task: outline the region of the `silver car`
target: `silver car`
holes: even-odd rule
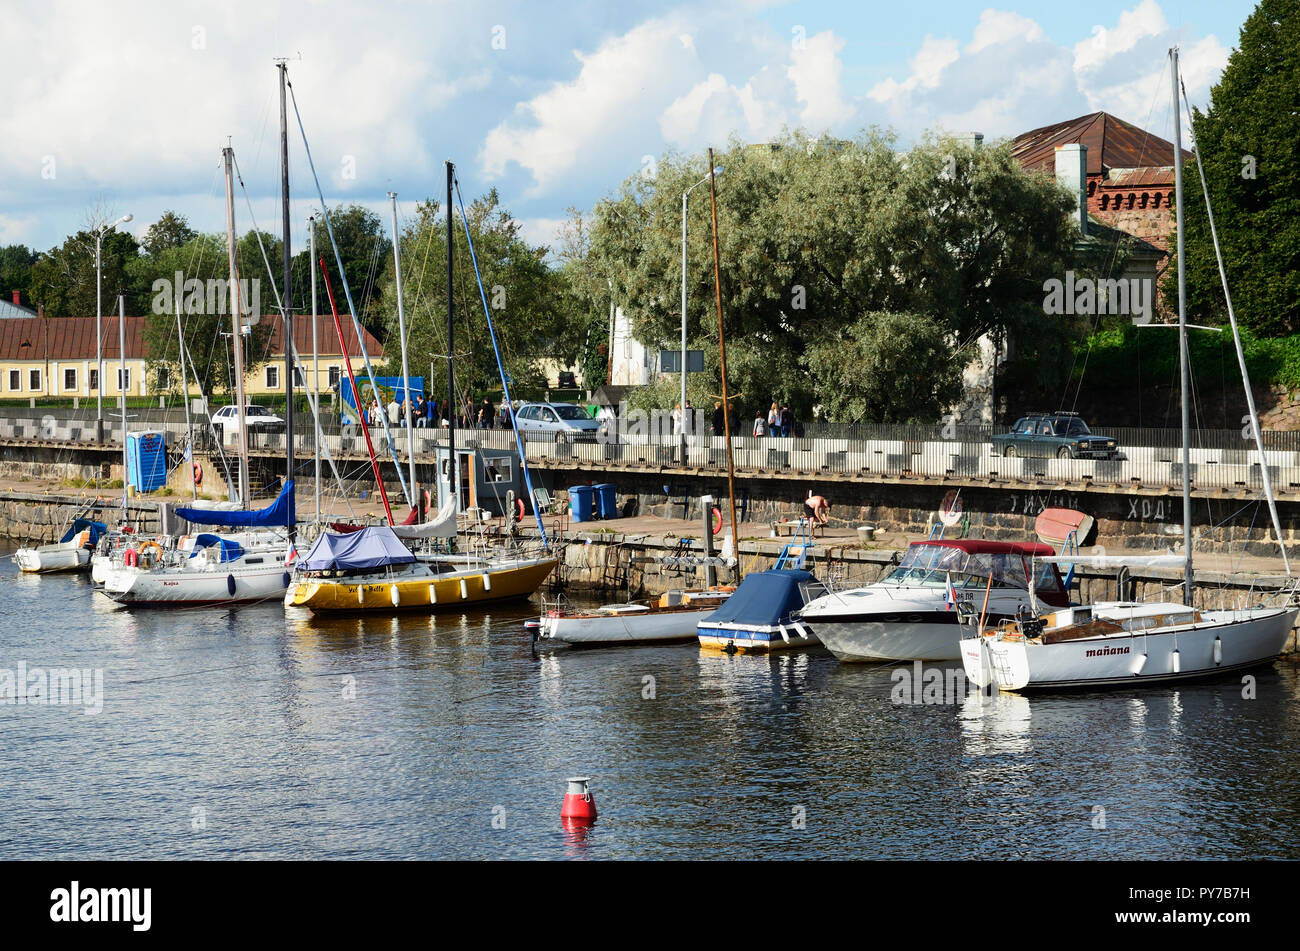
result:
[[[592,418],[578,405],[567,403],[526,403],[521,406],[515,414],[520,431],[529,434],[554,434],[556,442],[575,441],[596,441],[606,433],[606,424],[601,420]]]

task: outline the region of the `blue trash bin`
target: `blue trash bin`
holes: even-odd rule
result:
[[[601,519],[613,519],[619,517],[616,495],[616,485],[611,483],[593,485],[595,496],[595,508],[598,515]]]
[[[577,522],[591,521],[594,517],[593,505],[594,501],[594,489],[590,486],[573,486],[568,489],[569,497],[569,508],[572,521]]]

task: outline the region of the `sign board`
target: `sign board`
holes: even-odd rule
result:
[[[424,377],[409,377],[409,384],[404,385],[402,377],[375,377],[375,384],[378,388],[377,394],[368,377],[358,378],[358,384],[364,404],[369,405],[376,397],[385,409],[394,398],[400,404],[406,397],[408,387],[412,398],[418,397],[424,391]],[[341,414],[345,423],[358,423],[356,409],[357,405],[350,379],[345,376],[338,381],[343,403]]]
[[[660,373],[681,373],[681,350],[660,350]],[[704,352],[700,350],[687,350],[687,373],[698,373],[704,371]]]

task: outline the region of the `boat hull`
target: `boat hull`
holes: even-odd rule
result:
[[[84,570],[90,563],[91,551],[84,547],[65,547],[54,545],[20,549],[15,553],[14,558],[21,571],[28,573],[43,573],[76,572]]]
[[[122,566],[109,567],[105,572],[104,586],[97,589],[112,600],[125,606],[198,606],[254,603],[282,597],[289,580],[288,573],[282,564],[255,568],[162,571]]]
[[[763,653],[814,646],[819,644],[818,637],[808,625],[798,622],[790,624],[770,626],[727,624],[706,624],[702,622],[697,626],[697,635],[701,649],[731,653]]]
[[[717,604],[696,610],[649,611],[633,613],[588,614],[573,616],[544,616],[540,619],[539,638],[574,644],[606,645],[611,644],[686,641],[696,638],[698,623],[716,610]]]
[[[971,637],[961,640],[961,658],[968,678],[980,687],[991,685],[1009,691],[1100,687],[1184,681],[1242,670],[1270,662],[1282,652],[1298,614],[1296,607],[1202,613],[1202,622],[1192,626],[1134,632],[1048,644],[989,637]]]
[[[937,617],[931,620],[901,623],[864,620],[817,620],[817,637],[840,661],[850,663],[878,663],[904,660],[955,661],[960,659],[959,641],[961,630],[957,622],[956,611],[951,611],[947,619]]]
[[[396,574],[341,580],[318,578],[301,578],[294,580],[285,596],[286,606],[307,608],[318,613],[367,613],[372,612],[462,610],[466,606],[528,597],[535,592],[557,564],[556,558],[519,561],[516,565],[435,574],[425,566],[422,573],[409,577]]]

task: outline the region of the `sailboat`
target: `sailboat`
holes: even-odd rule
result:
[[[1109,566],[1180,563],[1184,569],[1183,602],[1103,602],[1012,620],[987,628],[980,622],[961,641],[961,657],[967,677],[979,686],[1009,691],[1172,682],[1244,670],[1270,662],[1282,652],[1300,611],[1294,603],[1294,590],[1285,604],[1205,611],[1194,606],[1190,515],[1191,503],[1189,474],[1190,420],[1188,400],[1188,360],[1184,276],[1183,191],[1178,69],[1178,50],[1170,50],[1173,85],[1180,358],[1182,381],[1184,554],[1142,557],[1061,555],[1038,560]],[[1258,421],[1229,297],[1228,310],[1237,347],[1256,442],[1263,457]],[[1262,466],[1263,485],[1277,531],[1277,516],[1266,466]]]
[[[530,596],[559,563],[552,553],[535,556],[505,552],[483,556],[446,553],[416,554],[408,545],[419,545],[438,539],[452,540],[457,536],[457,516],[460,506],[458,478],[450,477],[447,495],[434,519],[424,524],[369,526],[348,534],[321,533],[305,557],[295,565],[295,575],[284,598],[287,607],[304,607],[318,613],[408,610],[434,611]],[[447,162],[448,345],[449,391],[453,396],[452,351],[452,190],[454,167]],[[363,415],[361,423],[377,481],[381,477]],[[326,289],[342,344],[342,335],[337,306],[326,274]],[[449,460],[455,460],[454,419],[449,429]],[[397,254],[399,246],[394,209],[394,247]],[[344,347],[346,370],[352,378],[351,362]],[[411,449],[411,481],[414,488],[414,453]],[[404,333],[404,317],[399,293],[399,315]],[[400,276],[400,257],[396,266]]]
[[[120,554],[98,570],[103,578],[102,594],[121,605],[141,606],[235,604],[256,602],[282,597],[291,579],[285,565],[291,554],[296,521],[294,481],[287,478],[276,500],[261,510],[249,509],[249,492],[247,426],[239,426],[238,509],[193,506],[178,508],[176,514],[190,523],[235,531],[203,532],[183,536],[172,546],[165,540],[152,539],[120,548]],[[237,276],[232,169],[233,149],[222,149],[226,175],[228,234],[236,406],[245,406],[241,308]],[[291,315],[284,309],[286,350],[292,354]],[[290,477],[292,473],[292,424],[287,435]],[[288,389],[287,418],[293,419],[292,388]]]

